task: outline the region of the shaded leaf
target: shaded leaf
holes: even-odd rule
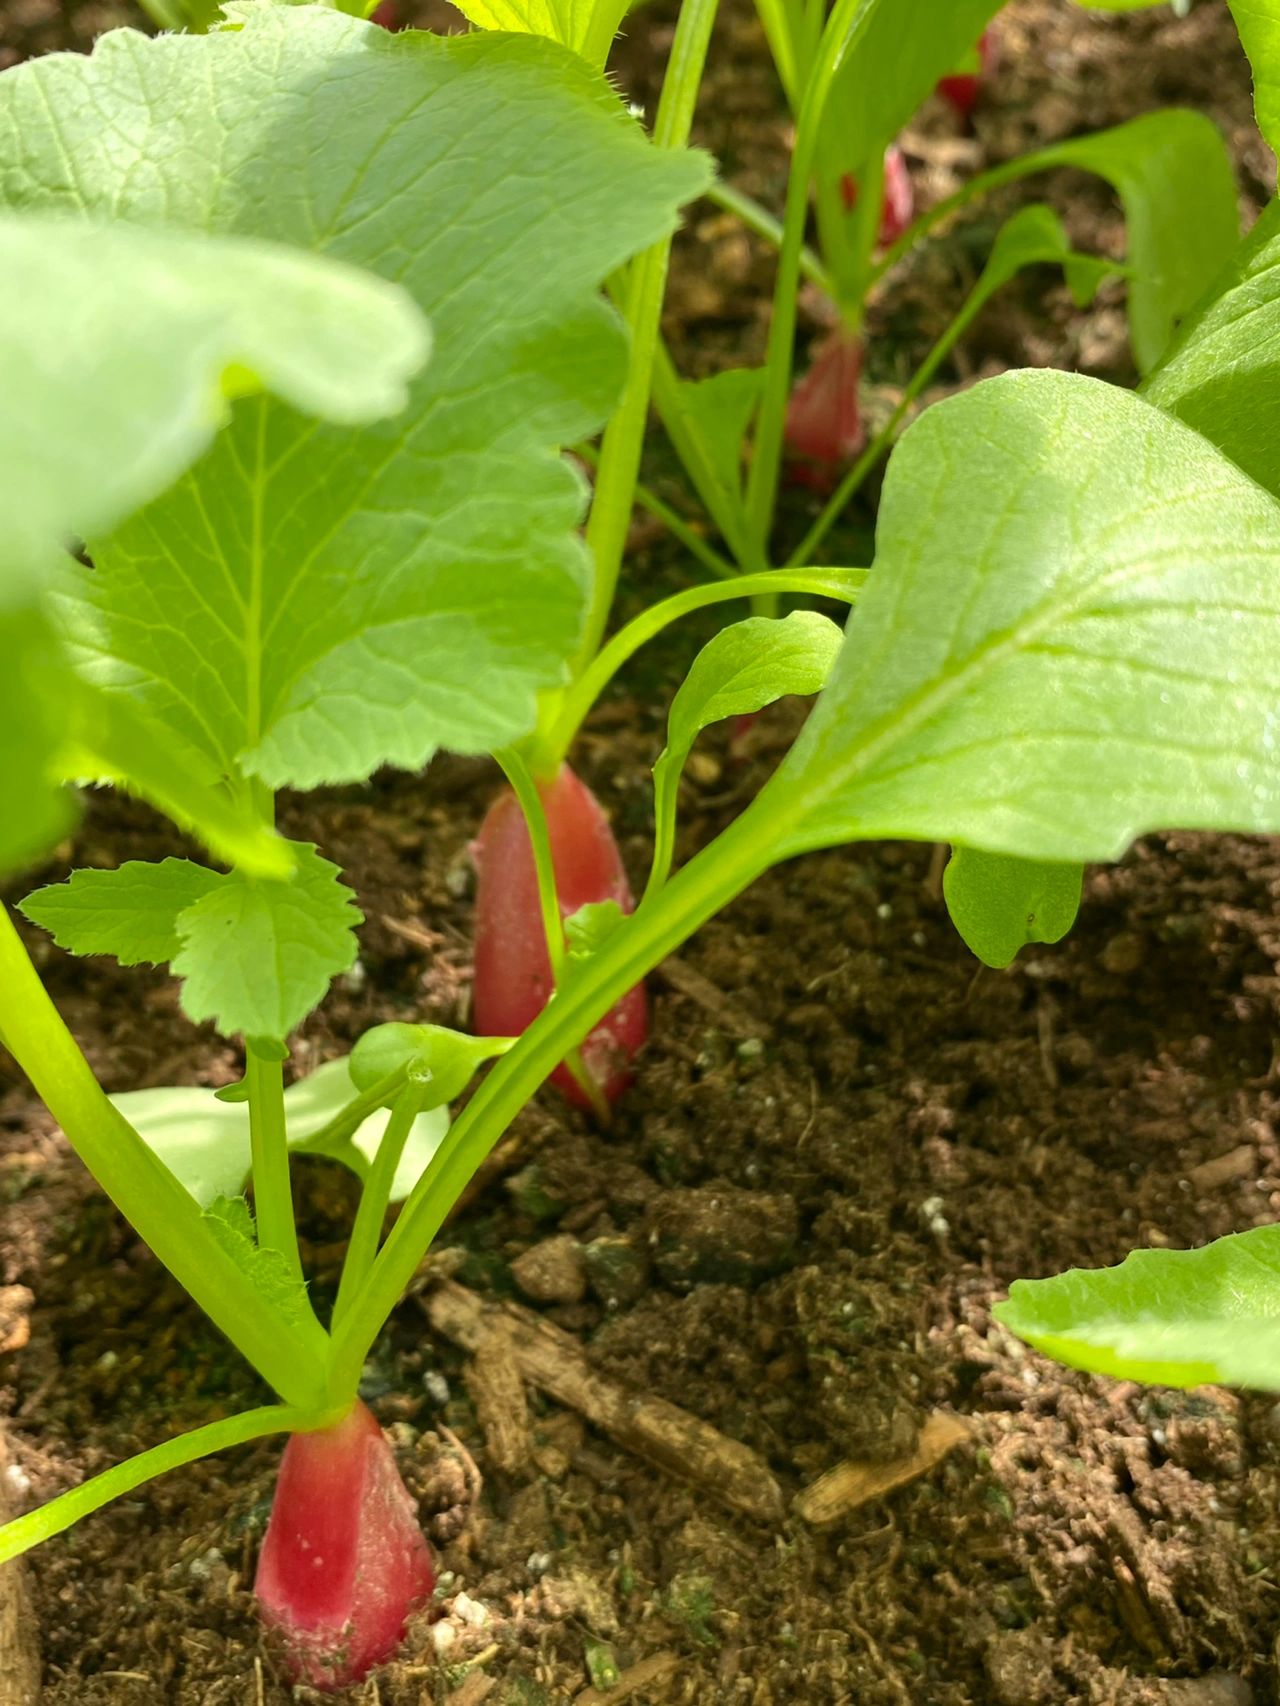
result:
[[[229,1255],[265,1302],[290,1323],[300,1323],[310,1318],[305,1285],[291,1270],[282,1252],[259,1246],[253,1214],[244,1196],[216,1198],[205,1210],[202,1220],[225,1254]]]
[[[1119,1266],[1098,1270],[1073,1270],[1050,1279],[1013,1282],[1008,1300],[992,1311],[1001,1324],[1047,1354],[1071,1366],[1117,1377],[1186,1388],[1210,1383],[1280,1390],[1280,1226],[1266,1226],[1223,1238],[1195,1251],[1143,1250],[1132,1252]]]
[[[252,1151],[249,1113],[246,1103],[221,1100],[217,1092],[199,1086],[176,1086],[117,1093],[110,1100],[200,1205],[207,1208],[218,1196],[235,1197],[244,1191],[250,1175]],[[295,1153],[320,1153],[347,1166],[363,1181],[386,1128],[388,1114],[384,1109],[368,1117],[349,1138],[313,1151],[311,1142],[353,1099],[346,1057],[325,1064],[284,1092],[289,1149]],[[449,1127],[448,1111],[437,1109],[415,1119],[395,1174],[390,1201],[397,1202],[409,1194]]]
[[[1022,947],[1030,943],[1054,944],[1069,932],[1079,910],[1083,876],[1082,865],[1021,859],[957,845],[944,872],[944,894],[952,922],[970,950],[987,965],[999,969],[1009,965]]]

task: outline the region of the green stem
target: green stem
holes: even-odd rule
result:
[[[498,752],[495,756],[518,800],[530,839],[537,883],[539,904],[553,983],[558,988],[563,976],[565,951],[562,913],[559,901],[548,823],[540,792],[532,773],[516,750],[508,748]],[[558,760],[547,773],[553,776],[559,768]]]
[[[276,1251],[284,1257],[290,1272],[300,1280],[302,1272],[293,1207],[283,1092],[282,1061],[259,1054],[251,1041],[246,1044],[246,1079],[250,1120],[253,1188],[259,1247]]]
[[[603,639],[623,556],[640,465],[672,238],[668,236],[639,255],[632,264],[627,316],[631,347],[626,385],[620,403],[605,432],[586,536],[594,565],[592,593],[575,673],[588,665]],[[653,143],[663,149],[682,148],[687,142],[718,0],[685,0],[680,10],[654,129]]]
[[[333,1319],[335,1330],[349,1307],[352,1298],[363,1284],[375,1259],[395,1177],[408,1137],[426,1099],[427,1083],[407,1081],[397,1097],[362,1193],[343,1265]]]
[[[740,572],[736,566],[712,547],[675,511],[642,482],[636,482],[635,501],[662,524],[709,573],[718,578],[732,579]],[[599,456],[593,446],[581,445],[575,447],[574,454],[594,469],[599,467]]]
[[[795,569],[790,567],[689,588],[642,612],[612,638],[562,700],[556,722],[545,737],[540,762],[553,770],[563,760],[583,721],[612,678],[637,650],[671,623],[700,608],[729,600],[753,597],[763,593],[802,592],[854,601],[867,571],[855,569]]]
[[[70,1527],[107,1504],[170,1471],[226,1449],[280,1432],[308,1432],[336,1424],[349,1406],[306,1409],[286,1406],[259,1407],[209,1424],[165,1442],[107,1470],[28,1513],[0,1526],[0,1563],[4,1563]]]
[[[902,397],[887,421],[844,476],[804,538],[788,558],[788,567],[802,565],[813,555],[871,470],[894,440],[902,420],[992,295],[984,275],[977,283],[948,327],[934,344],[904,390]]]
[[[547,818],[536,781],[521,757],[511,748],[494,754],[517,797],[529,834],[534,860],[540,908],[554,989],[558,989],[563,979],[566,954],[562,911],[559,900]],[[601,1124],[608,1127],[612,1114],[601,1087],[586,1067],[578,1050],[567,1053],[564,1063],[575,1082],[587,1098]],[[562,757],[551,768],[551,774],[558,770]]]
[[[653,386],[654,401],[662,423],[698,495],[742,569],[748,573],[762,570],[770,566],[752,540],[746,521],[740,490],[728,490],[722,483],[703,436],[685,406],[676,370],[664,345],[660,342],[656,353]]]
[[[1051,147],[1007,162],[975,177],[949,196],[926,209],[880,257],[871,270],[869,286],[874,284],[896,265],[937,225],[971,201],[1009,183],[1041,171],[1049,170],[1063,163],[1056,149]]]
[[[322,1402],[322,1370],[328,1355],[328,1337],[310,1312],[300,1320],[282,1315],[212,1235],[197,1204],[107,1098],[44,989],[6,911],[0,907],[0,1022],[9,1048],[90,1172],[155,1254],[215,1324],[287,1403],[308,1409]]]
[[[788,187],[765,368],[765,377],[747,493],[747,513],[753,536],[763,551],[771,529],[781,463],[785,421],[792,371],[801,257],[809,203],[809,188],[816,162],[826,104],[843,58],[875,10],[863,0],[836,0],[822,37],[800,113]]]
[[[365,1283],[334,1335],[330,1391],[339,1402],[355,1389],[365,1357],[450,1210],[504,1130],[566,1053],[580,1042],[619,998],[769,866],[787,826],[786,807],[759,809],[757,801],[708,848],[696,856],[609,937],[494,1068],[442,1142],[429,1172],[409,1196]]]
[[[373,1086],[355,1096],[312,1137],[292,1145],[293,1153],[335,1157],[350,1165],[366,1164],[359,1151],[352,1148],[351,1140],[363,1122],[386,1105],[405,1081],[407,1068],[402,1064]]]
[[[789,108],[795,112],[798,91],[802,87],[797,59],[797,53],[790,20],[782,0],[756,0],[756,7]]]
[[[743,192],[723,182],[716,182],[706,192],[707,198],[727,211],[734,213],[748,229],[776,248],[781,247],[784,225],[760,204]],[[800,259],[801,275],[834,300],[836,293],[834,280],[821,259],[812,248],[802,244]]]

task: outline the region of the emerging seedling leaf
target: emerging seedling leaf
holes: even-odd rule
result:
[[[1045,1280],[1013,1282],[1008,1301],[995,1306],[994,1314],[1004,1326],[1047,1354],[1071,1366],[1117,1377],[1182,1387],[1211,1383],[1280,1390],[1280,1226],[1263,1226],[1190,1251],[1144,1250],[1132,1252],[1119,1266],[1098,1270],[1076,1270]]]
[[[1008,966],[1027,943],[1055,943],[1069,932],[1079,909],[1084,868],[1078,864],[1020,859],[957,845],[944,872],[944,894],[952,922],[970,950],[987,965],[999,969]]]
[[[392,1073],[402,1070],[424,1089],[423,1106],[426,1111],[448,1106],[465,1089],[481,1065],[503,1053],[510,1045],[508,1039],[469,1036],[440,1026],[387,1023],[363,1033],[348,1062],[351,1081],[358,1091],[372,1090]],[[397,1092],[388,1097],[387,1106],[393,1105]]]

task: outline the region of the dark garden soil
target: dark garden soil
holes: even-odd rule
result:
[[[1190,1245],[1280,1213],[1280,845],[1179,834],[1145,842],[1117,869],[1092,873],[1076,932],[1001,974],[976,969],[948,926],[931,848],[859,848],[808,859],[767,877],[654,978],[655,1036],[607,1135],[548,1094],[531,1108],[384,1335],[364,1384],[442,1551],[438,1618],[413,1629],[403,1660],[342,1698],[387,1706],[533,1706],[542,1701],[900,1706],[1242,1706],[1280,1700],[1280,1405],[1211,1389],[1179,1394],[1075,1377],[1026,1352],[989,1320],[1011,1278],[1118,1260],[1131,1246]],[[90,1184],[14,1071],[0,1063],[0,1394],[9,1417],[7,1495],[18,1506],[44,1499],[129,1453],[266,1396]],[[279,1447],[267,1441],[164,1479],[32,1555],[48,1706],[271,1706],[290,1699],[247,1594]],[[486,766],[445,760],[422,782],[401,775],[286,806],[287,825],[343,864],[367,913],[360,966],[295,1044],[294,1068],[308,1070],[384,1018],[466,1021],[470,899],[465,847],[495,783]],[[1210,111],[1233,141],[1249,206],[1270,187],[1225,6],[1107,18],[1050,0],[1024,0],[1002,22],[1003,66],[970,134],[932,107],[905,139],[921,195],[938,196],[988,160],[1174,100]],[[532,1386],[525,1397],[431,1326],[457,1298],[531,1306],[568,1387],[592,1370],[606,1393],[668,1400],[761,1457],[760,1502],[776,1478],[787,1513],[760,1523],[721,1502],[713,1462],[685,1483]],[[52,992],[108,1089],[238,1077],[233,1049],[182,1020],[167,976],[75,963],[35,941]],[[768,257],[704,205],[682,242],[668,332],[691,373],[759,356],[766,328]],[[948,383],[1029,361],[1130,378],[1119,291],[1079,315],[1051,274],[1035,274],[988,309]],[[698,637],[688,631],[635,669],[583,738],[579,766],[610,807],[634,874],[647,863],[648,780],[668,691]],[[787,136],[750,8],[738,0],[722,18],[702,135],[732,177],[777,206]],[[976,272],[1008,200],[912,262],[874,318],[869,377],[886,405]],[[757,723],[744,756],[709,736],[684,796],[686,852],[732,817],[796,729],[786,709]],[[140,809],[103,797],[51,871],[181,850],[178,839]],[[126,7],[0,0],[0,59],[87,42]],[[344,1176],[318,1161],[298,1167],[308,1262],[321,1297],[331,1292],[353,1198]],[[1123,232],[1109,195],[1083,176],[1049,186],[1080,244],[1119,251]],[[829,1526],[801,1492],[843,1460],[879,1465],[898,1490],[862,1503],[848,1489]],[[645,102],[669,32],[667,8],[635,15],[622,81]],[[657,534],[636,524],[633,584],[679,585],[683,566]],[[949,1454],[925,1467],[949,1415],[965,1425]],[[866,515],[849,523],[843,548],[862,560]],[[652,479],[684,502],[660,455]]]

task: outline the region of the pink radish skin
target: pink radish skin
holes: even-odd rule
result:
[[[977,44],[980,66],[978,73],[965,72],[951,74],[939,80],[936,90],[964,120],[970,118],[978,102],[982,83],[990,76],[995,64],[996,48],[994,32],[989,29],[984,31]]]
[[[519,1036],[545,1007],[553,987],[540,906],[532,848],[518,800],[508,788],[495,800],[470,851],[477,873],[473,1018],[477,1035]],[[564,918],[589,903],[613,900],[627,913],[634,903],[615,838],[599,802],[566,764],[551,781],[537,784],[546,815],[561,913]],[[627,992],[588,1036],[581,1048],[582,1063],[611,1103],[629,1083],[631,1061],[648,1037],[647,997],[642,984]],[[574,1105],[588,1108],[591,1104],[563,1064],[550,1079]]]
[[[860,413],[858,392],[863,358],[860,338],[839,328],[818,345],[810,368],[794,387],[786,416],[785,439],[788,455],[788,473],[794,483],[828,492],[835,484],[844,465],[852,461],[865,445],[866,437]]]
[[[398,1649],[409,1617],[429,1601],[435,1580],[430,1553],[419,1526],[416,1507],[400,1477],[390,1448],[369,1408],[358,1401],[348,1417],[330,1429],[291,1436],[285,1448],[269,1523],[259,1558],[255,1591],[264,1623],[281,1637],[292,1678],[330,1692],[359,1681]]]
[[[402,28],[398,9],[397,0],[382,0],[370,15],[370,21],[391,32],[395,32]]]
[[[896,144],[891,144],[885,153],[882,204],[877,240],[881,247],[889,247],[906,231],[914,216],[914,191],[905,158]],[[852,212],[858,201],[858,184],[851,173],[845,173],[840,182],[842,200],[846,211]]]

